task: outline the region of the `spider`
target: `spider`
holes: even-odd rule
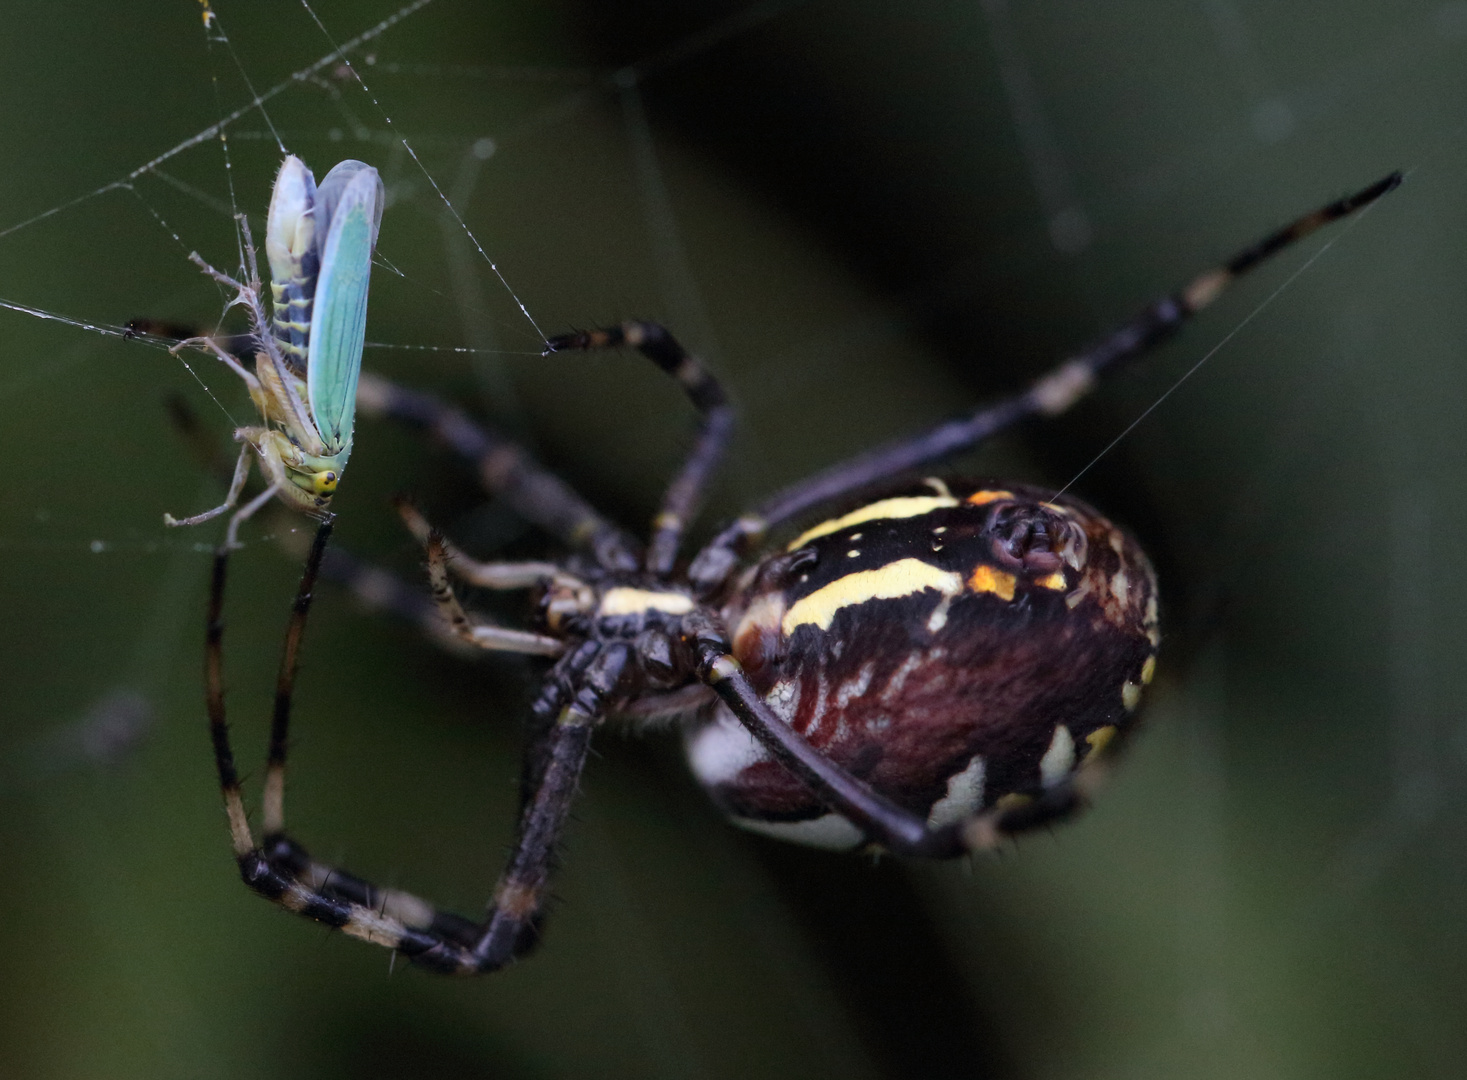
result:
[[[550,338],[545,352],[630,347],[676,379],[700,418],[694,445],[664,494],[646,549],[523,451],[437,399],[363,373],[356,399],[362,411],[419,426],[477,465],[485,486],[573,552],[560,562],[479,563],[461,554],[409,504],[399,510],[424,547],[433,598],[457,638],[476,647],[542,656],[549,665],[530,706],[515,843],[482,922],[451,914],[408,892],[383,888],[314,859],[285,830],[283,798],[290,711],[300,645],[333,523],[319,525],[296,595],[278,676],[260,838],[248,824],[226,724],[222,669],[222,622],[229,544],[215,554],[207,621],[206,694],[216,764],[240,873],[249,888],[292,911],[395,951],[435,973],[480,974],[501,968],[537,945],[554,855],[596,727],[611,717],[685,716],[686,753],[695,776],[733,821],[755,831],[825,847],[947,858],[993,847],[1011,835],[1066,817],[1086,802],[1107,758],[1132,730],[1160,643],[1155,574],[1135,540],[1083,502],[1030,486],[924,475],[925,468],[1027,418],[1061,414],[1116,367],[1165,340],[1239,276],[1298,239],[1373,202],[1401,183],[1396,173],[1290,223],[1168,295],[1007,399],[818,472],[722,528],[689,562],[679,562],[680,543],[733,430],[733,413],[717,380],[662,327],[644,321]],[[533,631],[477,623],[459,605],[449,575],[492,590],[532,589],[539,595]],[[777,528],[798,521],[805,530],[750,562],[744,557]],[[809,523],[808,513],[825,505],[833,515]]]

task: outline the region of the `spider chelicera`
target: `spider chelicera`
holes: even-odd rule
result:
[[[222,616],[229,545],[216,552],[208,615],[207,698],[216,763],[240,871],[248,887],[292,911],[386,947],[435,972],[473,974],[497,970],[536,944],[554,854],[596,727],[610,716],[684,716],[689,761],[696,776],[735,822],[758,831],[831,848],[877,848],[904,855],[946,858],[992,847],[1011,834],[1064,817],[1084,802],[1106,757],[1131,730],[1160,642],[1154,574],[1135,540],[1082,502],[1023,485],[925,477],[923,469],[1031,416],[1060,414],[1094,387],[1101,376],[1167,338],[1241,274],[1317,228],[1366,206],[1401,182],[1394,174],[1294,221],[1165,297],[1010,398],[819,472],[721,529],[688,563],[678,561],[680,542],[732,433],[733,415],[717,380],[661,327],[643,322],[551,338],[546,351],[633,347],[679,382],[701,419],[692,450],[667,489],[645,548],[520,449],[437,400],[363,373],[358,408],[419,426],[476,464],[485,486],[573,552],[561,562],[478,563],[458,553],[409,506],[402,513],[425,547],[434,599],[457,637],[477,647],[543,656],[550,662],[530,708],[516,841],[482,922],[450,914],[407,892],[379,887],[314,859],[284,831],[283,795],[290,706],[302,634],[332,526],[320,524],[297,593],[279,674],[259,840],[248,825],[225,721],[222,669]],[[537,627],[524,632],[475,623],[458,606],[449,573],[485,588],[538,590]],[[801,519],[805,531],[749,564],[743,557],[772,530]],[[831,505],[834,516],[809,523],[809,512]]]

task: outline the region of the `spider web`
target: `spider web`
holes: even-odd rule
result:
[[[121,337],[135,316],[217,324],[225,298],[186,261],[192,249],[226,270],[240,258],[233,213],[260,223],[283,145],[317,170],[356,155],[384,171],[390,200],[373,288],[368,366],[465,403],[530,444],[630,526],[644,519],[681,444],[687,406],[632,358],[540,359],[540,331],[636,316],[662,318],[727,376],[745,417],[743,441],[711,512],[723,516],[807,470],[1012,386],[1163,289],[1292,213],[1402,166],[1412,181],[1253,320],[1250,313],[1315,252],[1304,251],[1068,421],[975,458],[972,468],[1063,484],[1214,346],[1251,320],[1208,368],[1103,459],[1078,491],[1140,529],[1162,566],[1172,636],[1151,726],[1093,821],[973,881],[921,867],[904,918],[930,918],[1008,1055],[1041,1071],[1287,1073],[1328,1060],[1342,1076],[1409,1043],[1429,1075],[1467,1051],[1452,1030],[1464,952],[1462,627],[1458,551],[1463,397],[1461,76],[1467,4],[1411,3],[1314,22],[1301,12],[1213,0],[1163,16],[1141,5],[1036,9],[987,0],[960,14],[923,6],[899,20],[859,3],[758,3],[644,19],[640,9],[596,16],[573,42],[543,13],[432,3],[217,5],[212,29],[182,2],[129,30],[101,3],[18,16],[14,35],[51,58],[18,80],[0,216],[0,442],[8,467],[0,507],[3,789],[60,855],[49,886],[78,893],[99,865],[120,875],[118,911],[139,911],[148,889],[127,882],[123,836],[84,825],[114,799],[141,821],[186,817],[187,875],[228,871],[195,853],[220,847],[197,720],[197,627],[212,533],[164,532],[160,515],[212,506],[220,489],[167,423],[163,397],[182,393],[222,448],[250,404],[217,362]],[[386,866],[471,913],[491,884],[508,805],[459,811],[512,775],[514,689],[512,677],[462,673],[405,634],[350,614],[322,602],[303,668],[303,737],[291,814],[363,867]],[[857,979],[818,947],[744,847],[653,821],[616,787],[646,788],[636,766],[612,760],[588,783],[587,834],[568,860],[569,928],[535,978],[558,990],[579,958],[608,956],[589,988],[625,1002],[627,1057],[654,1075],[718,1074],[727,1049],[698,1015],[715,1000],[689,990],[686,907],[744,906],[773,983],[810,995],[808,1053],[853,1075],[898,1074],[896,1037],[865,1032]],[[417,557],[382,506],[387,493],[408,488],[483,555],[536,542],[475,494],[468,474],[397,432],[364,426],[340,502],[343,542],[412,579]],[[231,595],[231,701],[249,754],[295,569],[254,532]],[[534,1061],[574,1057],[527,1008],[495,997],[518,1046]],[[642,855],[715,843],[707,884],[666,885]],[[340,746],[359,714],[375,758],[429,761],[394,775]],[[431,856],[371,838],[431,827]],[[497,698],[489,734],[448,730]],[[470,791],[445,814],[424,792]],[[403,679],[400,668],[426,668],[447,690]],[[651,795],[670,819],[689,812],[676,797]],[[394,811],[359,811],[364,791]]]

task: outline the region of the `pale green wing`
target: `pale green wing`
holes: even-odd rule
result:
[[[364,343],[371,259],[384,200],[383,185],[375,169],[353,160],[339,164],[321,183],[316,204],[318,240],[324,230],[309,336],[307,387],[312,415],[329,455],[339,458],[338,466],[344,465],[351,446],[355,399]]]

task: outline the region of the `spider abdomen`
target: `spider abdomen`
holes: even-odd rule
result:
[[[1155,574],[1133,539],[1083,503],[1021,486],[930,480],[820,523],[759,565],[747,590],[726,609],[736,656],[770,706],[816,749],[899,805],[941,826],[993,808],[1024,805],[1063,783],[1129,727],[1154,666],[1158,637]],[[689,736],[689,755],[695,773],[734,820],[751,828],[820,846],[855,847],[867,839],[853,823],[833,813],[720,708]]]

